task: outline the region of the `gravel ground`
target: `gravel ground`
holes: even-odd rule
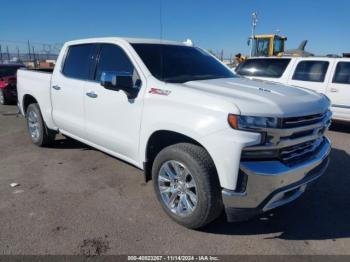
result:
[[[155,198],[151,183],[144,183],[142,171],[124,162],[70,139],[59,137],[52,148],[39,148],[33,145],[27,135],[23,117],[16,115],[16,106],[0,106],[0,254],[83,254],[87,255],[116,254],[291,254],[350,254],[350,157],[350,126],[341,125],[333,126],[327,135],[333,142],[330,166],[326,174],[307,191],[302,198],[290,205],[261,218],[242,223],[228,224],[222,217],[201,231],[188,230],[171,221],[161,209]],[[10,183],[20,183],[18,187],[10,187]]]

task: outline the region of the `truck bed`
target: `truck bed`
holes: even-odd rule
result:
[[[25,99],[31,96],[36,99],[40,106],[44,120],[48,123],[52,123],[51,110],[52,112],[51,99],[51,93],[50,89],[52,72],[45,72],[37,70],[20,69],[17,73],[17,83],[18,101],[21,111],[25,114]],[[27,94],[25,98],[24,95]]]

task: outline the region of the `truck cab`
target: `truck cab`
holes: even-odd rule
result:
[[[285,51],[285,42],[287,39],[286,37],[274,34],[270,34],[272,35],[255,35],[254,38],[249,38],[250,42],[252,46],[252,52],[251,56],[254,57],[260,57],[260,56],[264,57],[277,56]]]

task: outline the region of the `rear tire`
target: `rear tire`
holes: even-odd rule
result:
[[[46,125],[42,117],[42,115],[38,104],[37,103],[33,103],[28,106],[26,114],[27,124],[29,134],[33,143],[38,146],[43,147],[51,145],[55,139],[56,133],[54,130],[50,130]]]
[[[4,90],[0,90],[0,104],[3,105],[7,105],[8,103],[7,99],[3,91]]]
[[[157,155],[154,161],[152,169],[152,177],[155,192],[158,200],[167,214],[178,223],[188,228],[194,229],[202,227],[216,219],[221,213],[223,209],[221,190],[216,170],[213,162],[206,150],[202,146],[186,143],[179,143],[165,148]]]

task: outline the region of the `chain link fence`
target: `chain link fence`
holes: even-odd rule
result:
[[[63,45],[62,43],[46,43],[26,41],[21,41],[1,40],[0,38],[0,63],[4,64],[7,63],[19,63],[24,64],[29,67],[41,67],[41,65],[46,65],[43,67],[53,66],[56,60],[60,50]]]

